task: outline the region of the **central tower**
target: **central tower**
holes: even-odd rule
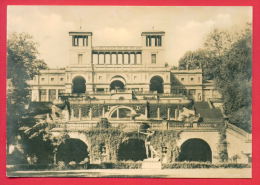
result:
[[[90,66],[91,64],[92,56],[91,52],[92,48],[92,32],[78,31],[73,31],[69,32],[69,34],[71,36],[70,53],[70,58],[69,63],[70,67],[77,67]]]
[[[151,67],[160,67],[164,66],[165,62],[164,53],[164,40],[165,32],[163,31],[149,31],[147,32],[143,32],[141,33],[142,39],[142,57],[143,65],[145,65]]]

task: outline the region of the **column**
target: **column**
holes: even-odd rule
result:
[[[89,119],[92,120],[92,108],[90,108],[89,113]]]
[[[105,113],[105,108],[103,106],[102,111],[102,117],[104,117]]]
[[[60,99],[58,97],[58,89],[56,89],[56,100]]]
[[[104,64],[106,64],[106,53],[105,52],[103,53],[104,57]]]
[[[110,53],[110,66],[112,63],[112,53]]]
[[[73,120],[74,118],[74,110],[75,109],[71,108],[71,118],[69,119]]]
[[[119,119],[119,109],[117,109],[117,119]]]
[[[170,108],[168,108],[167,111],[167,119],[170,120]]]
[[[118,53],[116,53],[116,64],[118,64]]]
[[[46,101],[49,101],[49,89],[46,89]]]
[[[145,117],[148,118],[148,109],[146,105],[145,110]]]
[[[174,115],[175,120],[177,120],[179,115],[178,116],[178,112],[179,114],[178,109],[175,109],[175,117]]]
[[[158,106],[157,111],[157,119],[160,119],[160,108]]]
[[[79,120],[81,120],[81,108],[79,108]]]

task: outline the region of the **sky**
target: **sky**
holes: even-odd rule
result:
[[[79,30],[80,25],[84,31],[93,32],[93,46],[141,46],[141,32],[155,30],[166,32],[164,45],[167,64],[177,65],[180,58],[189,50],[195,50],[202,47],[206,37],[213,29],[236,30],[240,30],[248,22],[252,22],[252,7],[221,7],[198,7],[148,6],[52,6],[8,6],[7,21],[7,33],[18,32],[25,32],[31,34],[35,41],[39,43],[40,58],[44,60],[51,68],[56,68],[68,66],[69,60],[69,47],[71,43],[68,33],[70,31]]]

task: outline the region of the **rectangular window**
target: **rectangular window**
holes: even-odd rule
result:
[[[190,89],[189,91],[189,95],[195,95],[195,89]]]
[[[151,57],[151,62],[152,64],[156,64],[156,54],[152,54]]]
[[[49,92],[49,100],[52,101],[56,99],[56,89],[50,89]]]
[[[59,97],[61,94],[65,93],[65,90],[63,89],[59,89],[58,92]]]
[[[47,101],[47,93],[45,89],[41,89],[39,90],[40,98],[41,103],[42,102]]]
[[[104,92],[104,88],[97,88],[97,90],[95,91],[100,92]]]
[[[83,60],[83,54],[78,54],[78,64],[82,64]]]

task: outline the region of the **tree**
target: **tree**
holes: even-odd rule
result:
[[[232,123],[248,131],[251,131],[251,90],[252,84],[251,79],[252,45],[251,24],[249,24],[239,33],[232,33],[227,31],[215,30],[208,35],[202,48],[196,51],[189,51],[179,60],[179,68],[181,69],[188,65],[192,70],[200,66],[202,67],[204,79],[211,79],[215,81],[215,85],[222,95],[224,103],[224,111],[229,116]]]
[[[37,48],[38,44],[34,41],[31,35],[24,33],[13,33],[8,35],[7,48],[7,70],[7,76],[8,80],[12,87],[12,90],[8,92],[7,111],[7,143],[9,144],[14,143],[15,136],[17,135],[19,124],[21,124],[21,119],[26,111],[26,105],[28,105],[30,99],[29,96],[29,91],[28,80],[31,80],[35,75],[39,73],[39,70],[48,68],[46,64],[43,60],[38,59],[38,52]]]

